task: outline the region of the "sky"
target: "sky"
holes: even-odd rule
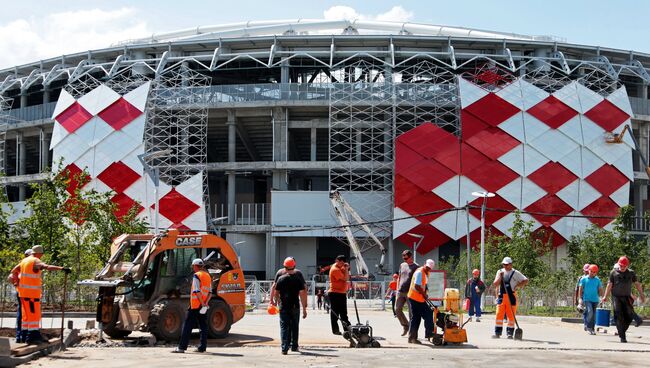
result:
[[[650,53],[650,0],[547,0],[543,1],[521,0],[479,0],[441,1],[437,0],[367,1],[307,1],[285,0],[261,1],[239,0],[235,1],[111,0],[68,0],[62,1],[22,0],[4,2],[0,18],[0,69],[61,55],[106,47],[121,41],[193,27],[246,21],[308,18],[313,19],[364,19],[422,23],[473,28],[530,35],[552,35],[573,43],[599,46]]]

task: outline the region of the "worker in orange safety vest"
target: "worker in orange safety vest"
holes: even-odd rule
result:
[[[42,245],[36,245],[32,247],[32,255],[26,257],[17,265],[11,270],[11,277],[19,279],[17,287],[20,300],[21,312],[21,325],[22,335],[26,344],[37,344],[45,341],[40,333],[41,311],[42,283],[42,270],[55,271],[62,270],[67,273],[70,273],[70,268],[46,264],[39,259],[43,256],[44,251]]]
[[[212,294],[212,278],[206,270],[202,259],[198,258],[192,261],[192,266],[194,273],[191,289],[190,308],[187,313],[178,347],[172,352],[177,353],[184,353],[188,346],[189,339],[191,332],[198,320],[200,330],[200,346],[194,351],[201,353],[205,352],[207,347],[207,336],[208,332],[207,319],[207,312]]]
[[[432,259],[427,259],[424,266],[417,269],[413,274],[410,287],[407,295],[411,313],[408,335],[408,343],[415,344],[422,344],[418,339],[418,330],[420,325],[420,321],[424,319],[425,333],[425,338],[431,338],[433,334],[433,314],[426,302],[428,300],[427,287],[429,273],[435,268],[435,263]]]
[[[514,269],[512,265],[513,261],[510,257],[504,257],[502,261],[503,268],[498,271],[492,285],[499,290],[497,300],[496,317],[495,334],[491,337],[496,338],[500,338],[503,331],[503,325],[504,315],[507,315],[508,324],[507,327],[507,339],[513,339],[515,323],[514,318],[517,308],[517,301],[516,290],[522,288],[529,282],[528,278],[519,271]]]

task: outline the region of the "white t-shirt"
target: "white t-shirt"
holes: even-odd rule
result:
[[[504,273],[504,277],[503,279],[505,283],[508,279],[510,279],[510,285],[513,290],[515,289],[518,284],[526,280],[528,280],[520,271],[516,270],[513,268],[510,272],[506,272],[505,268],[503,268],[498,271],[497,272],[495,278],[495,283],[498,279],[500,271]],[[511,279],[510,277],[513,272],[514,272],[514,276],[513,274]]]

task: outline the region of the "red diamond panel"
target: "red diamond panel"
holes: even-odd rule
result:
[[[461,162],[462,172],[467,172],[471,171],[480,166],[490,161],[490,159],[478,151],[467,144],[462,142],[461,147]]]
[[[551,239],[551,245],[555,248],[567,242],[567,240],[560,234],[551,227],[549,226],[544,226],[534,230],[533,234],[541,240],[545,245]]]
[[[489,161],[464,175],[469,178],[483,188],[491,192],[495,192],[515,179],[519,176],[513,171],[498,161]]]
[[[199,208],[199,206],[178,192],[174,188],[159,200],[160,205],[160,209],[159,213],[174,223],[180,223]],[[154,204],[151,208],[155,208]]]
[[[515,207],[507,201],[498,195],[494,196],[496,197],[488,198],[486,208],[498,209],[500,210],[492,210],[490,211],[486,210],[485,215],[485,220],[486,226],[490,226],[497,221],[508,214],[510,211],[515,209]],[[469,213],[479,220],[481,217],[481,208],[471,208]],[[477,207],[481,207],[483,202],[483,198],[476,198],[474,201],[470,202],[470,205]]]
[[[395,206],[399,208],[401,204],[422,193],[426,192],[409,180],[398,174],[395,174]]]
[[[584,179],[603,195],[608,196],[617,190],[623,185],[630,181],[629,179],[613,166],[605,164],[586,178]]]
[[[440,246],[452,240],[446,235],[429,224],[420,224],[409,231],[409,232],[425,236],[424,238],[418,247],[417,252],[422,255],[423,255]],[[417,244],[418,239],[406,234],[404,234],[397,238],[404,244],[413,249],[414,245]]]
[[[619,206],[612,200],[608,197],[604,196],[593,202],[582,210],[582,214],[589,216],[595,216],[588,218],[591,222],[601,227],[603,227],[613,221],[618,214],[619,210]]]
[[[420,195],[412,197],[410,200],[400,205],[400,208],[411,215],[417,215],[425,213],[453,208],[454,206],[450,204],[432,192],[425,192]],[[440,212],[440,213],[423,216],[418,216],[416,219],[423,223],[429,223],[444,214],[446,212]]]
[[[191,229],[189,227],[182,223],[174,223],[168,228],[172,229],[176,229],[179,230],[179,234],[198,234],[195,232],[191,231]]]
[[[519,109],[493,93],[490,93],[484,97],[464,109],[464,111],[470,113],[480,120],[493,126],[497,126],[498,125],[520,111]]]
[[[423,123],[423,124],[404,133],[397,138],[397,142],[401,143],[405,145],[416,152],[425,157],[430,157],[426,154],[436,149],[436,142],[440,140],[457,141],[457,138],[452,134],[439,127],[432,123]]]
[[[480,249],[480,238],[481,232],[480,234],[481,229],[479,227],[470,233],[470,244],[471,248],[476,249]],[[485,240],[490,236],[503,236],[505,235],[495,227],[486,225],[485,234]],[[461,249],[466,249],[466,236],[464,236],[458,240]]]
[[[519,145],[519,141],[511,137],[511,136],[500,129],[492,127],[490,127],[477,133],[465,141],[469,144],[485,155],[494,160],[498,158],[518,145]]]
[[[475,134],[490,126],[488,124],[477,118],[473,115],[469,113],[462,109],[461,114],[461,135],[463,140],[467,140]]]
[[[141,212],[144,208],[142,206],[124,193],[119,193],[111,198],[111,201],[116,204],[116,208],[114,213],[118,219],[122,219],[134,206],[137,210],[137,213]]]
[[[115,130],[119,130],[128,124],[143,113],[124,99],[120,98],[115,102],[99,113],[98,116],[107,123],[112,126]]]
[[[553,96],[548,97],[531,108],[527,112],[552,128],[556,129],[573,117],[578,114],[578,113],[560,100]]]
[[[76,190],[84,187],[91,179],[91,177],[80,169],[78,166],[71,162],[59,175],[65,175],[67,184],[66,191],[72,195],[74,195]]]
[[[429,157],[435,160],[443,165],[455,173],[460,173],[460,159],[459,161],[461,146],[459,141],[454,139],[453,141],[449,140],[439,140],[435,148],[431,149]]]
[[[445,166],[433,160],[424,160],[408,168],[407,170],[401,171],[401,175],[418,186],[425,191],[430,191],[446,181],[455,175],[455,173]]]
[[[562,165],[554,162],[549,162],[528,176],[528,178],[543,189],[550,194],[555,194],[562,189],[577,179],[577,176],[576,176]]]
[[[491,70],[486,70],[477,75],[476,76],[476,80],[477,79],[484,82],[488,84],[497,85],[501,82],[507,79],[504,78],[504,77],[498,74]]]
[[[103,182],[117,193],[123,192],[126,189],[141,177],[139,174],[134,171],[128,166],[120,161],[113,163],[96,177]]]
[[[611,132],[618,127],[629,118],[629,115],[607,100],[604,100],[598,104],[584,114],[584,115],[607,131]]]
[[[70,133],[74,132],[92,118],[92,115],[86,110],[77,102],[75,102],[55,118],[58,123]]]
[[[554,194],[548,194],[526,208],[525,211],[533,213],[529,214],[532,216],[544,226],[549,226],[558,221],[562,217],[573,211],[571,207]]]
[[[398,174],[414,165],[423,160],[426,160],[426,158],[422,156],[408,147],[408,146],[398,140],[395,145],[395,173]]]
[[[83,202],[78,199],[79,198],[71,195],[64,203],[64,207],[73,222],[78,225],[82,225],[86,220],[89,208],[88,202]]]

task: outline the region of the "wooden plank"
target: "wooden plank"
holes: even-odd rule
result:
[[[58,338],[53,338],[49,339],[47,343],[42,343],[37,345],[33,345],[21,344],[21,346],[16,347],[11,350],[12,355],[17,357],[27,355],[38,351],[47,349],[60,344],[60,338],[56,337]]]

